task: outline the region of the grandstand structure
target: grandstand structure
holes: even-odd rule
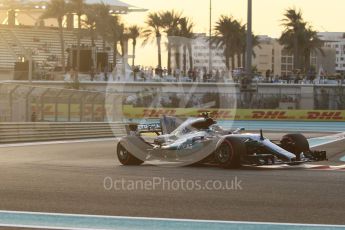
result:
[[[46,8],[48,0],[14,0],[12,1],[2,1],[0,4],[0,28],[0,71],[9,71],[14,69],[15,63],[26,59],[29,53],[37,68],[43,70],[51,70],[60,65],[61,61],[61,47],[57,25],[52,24],[56,20],[48,20],[49,26],[43,26],[39,21],[39,16]],[[108,0],[104,1],[98,0],[86,0],[85,4],[94,4],[103,2],[109,5],[111,9],[111,14],[126,14],[132,12],[142,12],[146,10],[128,4],[117,0]],[[69,30],[65,29],[64,32],[65,57],[68,57],[68,52],[72,47],[76,47],[77,43],[77,32],[73,29]],[[92,47],[92,50],[98,52],[104,52],[108,54],[108,63],[112,64],[113,60],[113,51],[112,44],[107,44],[104,46],[102,38],[98,37],[95,41],[96,47]],[[89,36],[84,34],[81,40],[81,44],[82,48],[91,47],[91,40]],[[122,59],[117,59],[117,64],[121,64]],[[66,58],[66,62],[70,61]]]
[[[22,24],[27,25],[28,23],[35,24],[40,20],[38,16],[46,9],[49,0],[2,0],[0,3],[0,23],[3,24],[13,25],[18,24],[16,25]],[[126,3],[118,0],[84,0],[84,3],[90,5],[99,3],[103,3],[109,5],[111,12],[109,13],[120,14],[127,14],[133,12],[144,12],[148,10],[141,8]]]
[[[47,68],[52,68],[58,65],[61,56],[61,52],[59,36],[57,28],[51,28],[47,27],[43,28],[38,28],[31,26],[18,26],[12,27],[5,25],[0,25],[0,69],[13,69],[15,61],[20,61],[28,50],[31,50],[33,59],[38,67]],[[77,36],[76,31],[65,30],[64,33],[64,41],[66,49],[65,52],[67,58],[68,55],[68,48],[75,46],[77,43]],[[91,41],[89,37],[86,36],[81,39],[82,46],[91,46]],[[95,40],[96,47],[99,51],[103,51],[103,41],[100,39]],[[108,44],[105,51],[109,54],[109,62],[112,62],[112,47]]]

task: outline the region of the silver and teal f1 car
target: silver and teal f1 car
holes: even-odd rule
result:
[[[225,168],[237,168],[243,165],[262,165],[285,164],[295,165],[307,162],[327,160],[326,151],[312,151],[306,138],[301,134],[286,134],[279,140],[275,141],[265,138],[261,130],[260,133],[245,133],[243,129],[229,130],[225,129],[218,125],[215,120],[204,114],[202,117],[194,118],[190,118],[181,123],[177,118],[163,116],[160,121],[160,124],[143,125],[135,124],[126,125],[127,135],[119,140],[117,147],[117,156],[120,162],[124,165],[139,165],[145,162],[156,164],[166,164],[191,165],[197,163],[214,163]]]

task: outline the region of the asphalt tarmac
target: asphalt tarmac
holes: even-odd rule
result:
[[[116,143],[112,141],[73,143],[0,148],[0,210],[87,214],[102,215],[199,219],[296,223],[335,224],[345,224],[345,201],[344,197],[345,185],[345,171],[289,169],[270,169],[266,170],[250,169],[227,170],[212,166],[170,168],[146,165],[130,167],[120,165],[115,154]],[[329,162],[322,162],[317,164],[330,164],[339,165],[338,159],[345,154],[345,142],[341,141],[323,147],[329,151]],[[155,180],[163,182],[153,188],[149,186],[143,187],[142,183]],[[217,189],[213,182],[218,180],[217,185],[231,184],[225,189]],[[189,188],[182,188],[182,181],[187,181],[191,183]],[[135,188],[127,186],[133,183],[137,183]],[[211,187],[204,188],[207,183],[211,183]],[[196,182],[202,188],[196,189]],[[275,138],[276,134],[269,134]]]

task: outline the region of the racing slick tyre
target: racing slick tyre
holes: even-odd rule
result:
[[[216,160],[219,165],[220,166],[224,168],[239,168],[241,165],[241,156],[245,154],[246,152],[246,147],[242,140],[232,137],[234,138],[229,137],[231,138],[226,138],[219,146],[215,152],[215,156],[214,154]]]
[[[119,160],[121,164],[126,165],[140,165],[144,162],[143,161],[139,159],[134,156],[129,152],[125,149],[121,143],[118,143],[117,150],[117,154],[118,160]]]
[[[284,135],[281,140],[281,144],[284,149],[296,155],[298,161],[299,159],[300,161],[300,155],[302,152],[305,153],[311,150],[307,139],[304,135],[300,134],[286,134],[288,135]]]

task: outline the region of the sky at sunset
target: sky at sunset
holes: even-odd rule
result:
[[[324,32],[345,32],[345,0],[327,0],[329,1],[319,0],[253,0],[253,32],[257,35],[268,35],[272,37],[279,37],[283,28],[281,25],[281,21],[284,11],[289,8],[294,7],[302,10],[304,19],[312,25],[317,31]],[[194,32],[208,33],[209,27],[209,0],[120,0],[122,1],[141,8],[150,9],[146,12],[132,13],[123,16],[126,25],[134,24],[144,26],[147,13],[173,9],[184,14],[183,15],[191,18],[195,25]],[[213,18],[212,23],[213,27],[217,19],[222,15],[230,15],[246,24],[247,0],[212,0],[212,12]],[[141,64],[147,66],[153,66],[157,65],[156,54],[158,49],[153,45],[142,46],[139,40],[137,51],[137,64]],[[166,66],[166,52],[164,52],[165,47],[163,43],[163,66]],[[6,10],[0,13],[1,22],[6,16]],[[129,50],[131,53],[131,46]]]
[[[280,23],[284,10],[290,7],[295,7],[302,10],[305,20],[313,24],[315,28],[320,31],[345,31],[344,19],[345,11],[345,0],[330,0],[326,1],[322,0],[253,0],[253,29],[256,34],[265,34],[278,37],[282,29]],[[151,11],[156,11],[172,9],[183,12],[187,16],[191,17],[197,26],[198,32],[205,32],[208,30],[209,0],[123,0],[128,3],[140,7],[149,9]],[[247,0],[212,0],[213,10],[213,16],[214,22],[221,15],[232,15],[236,18],[246,22]],[[139,23],[144,21],[146,13],[135,13],[130,15],[126,16],[127,21],[134,23]]]
[[[302,10],[305,20],[311,23],[315,29],[321,32],[327,31],[330,32],[336,32],[345,31],[344,17],[345,13],[345,0],[330,0],[326,1],[316,0],[253,0],[253,33],[260,35],[268,35],[272,37],[279,37],[282,30],[280,21],[285,10],[290,7],[294,7]],[[207,32],[209,27],[209,0],[124,0],[128,3],[143,8],[149,9],[149,12],[174,9],[181,12],[192,19],[195,24],[195,32]],[[247,0],[212,0],[213,25],[220,15],[231,15],[245,23],[246,23],[247,5]],[[138,62],[144,64],[156,63],[156,60],[148,59],[147,52],[152,52],[153,46],[139,49],[137,57]],[[139,24],[144,25],[145,18],[148,12],[144,13],[135,13],[125,16],[125,21],[131,24]]]

